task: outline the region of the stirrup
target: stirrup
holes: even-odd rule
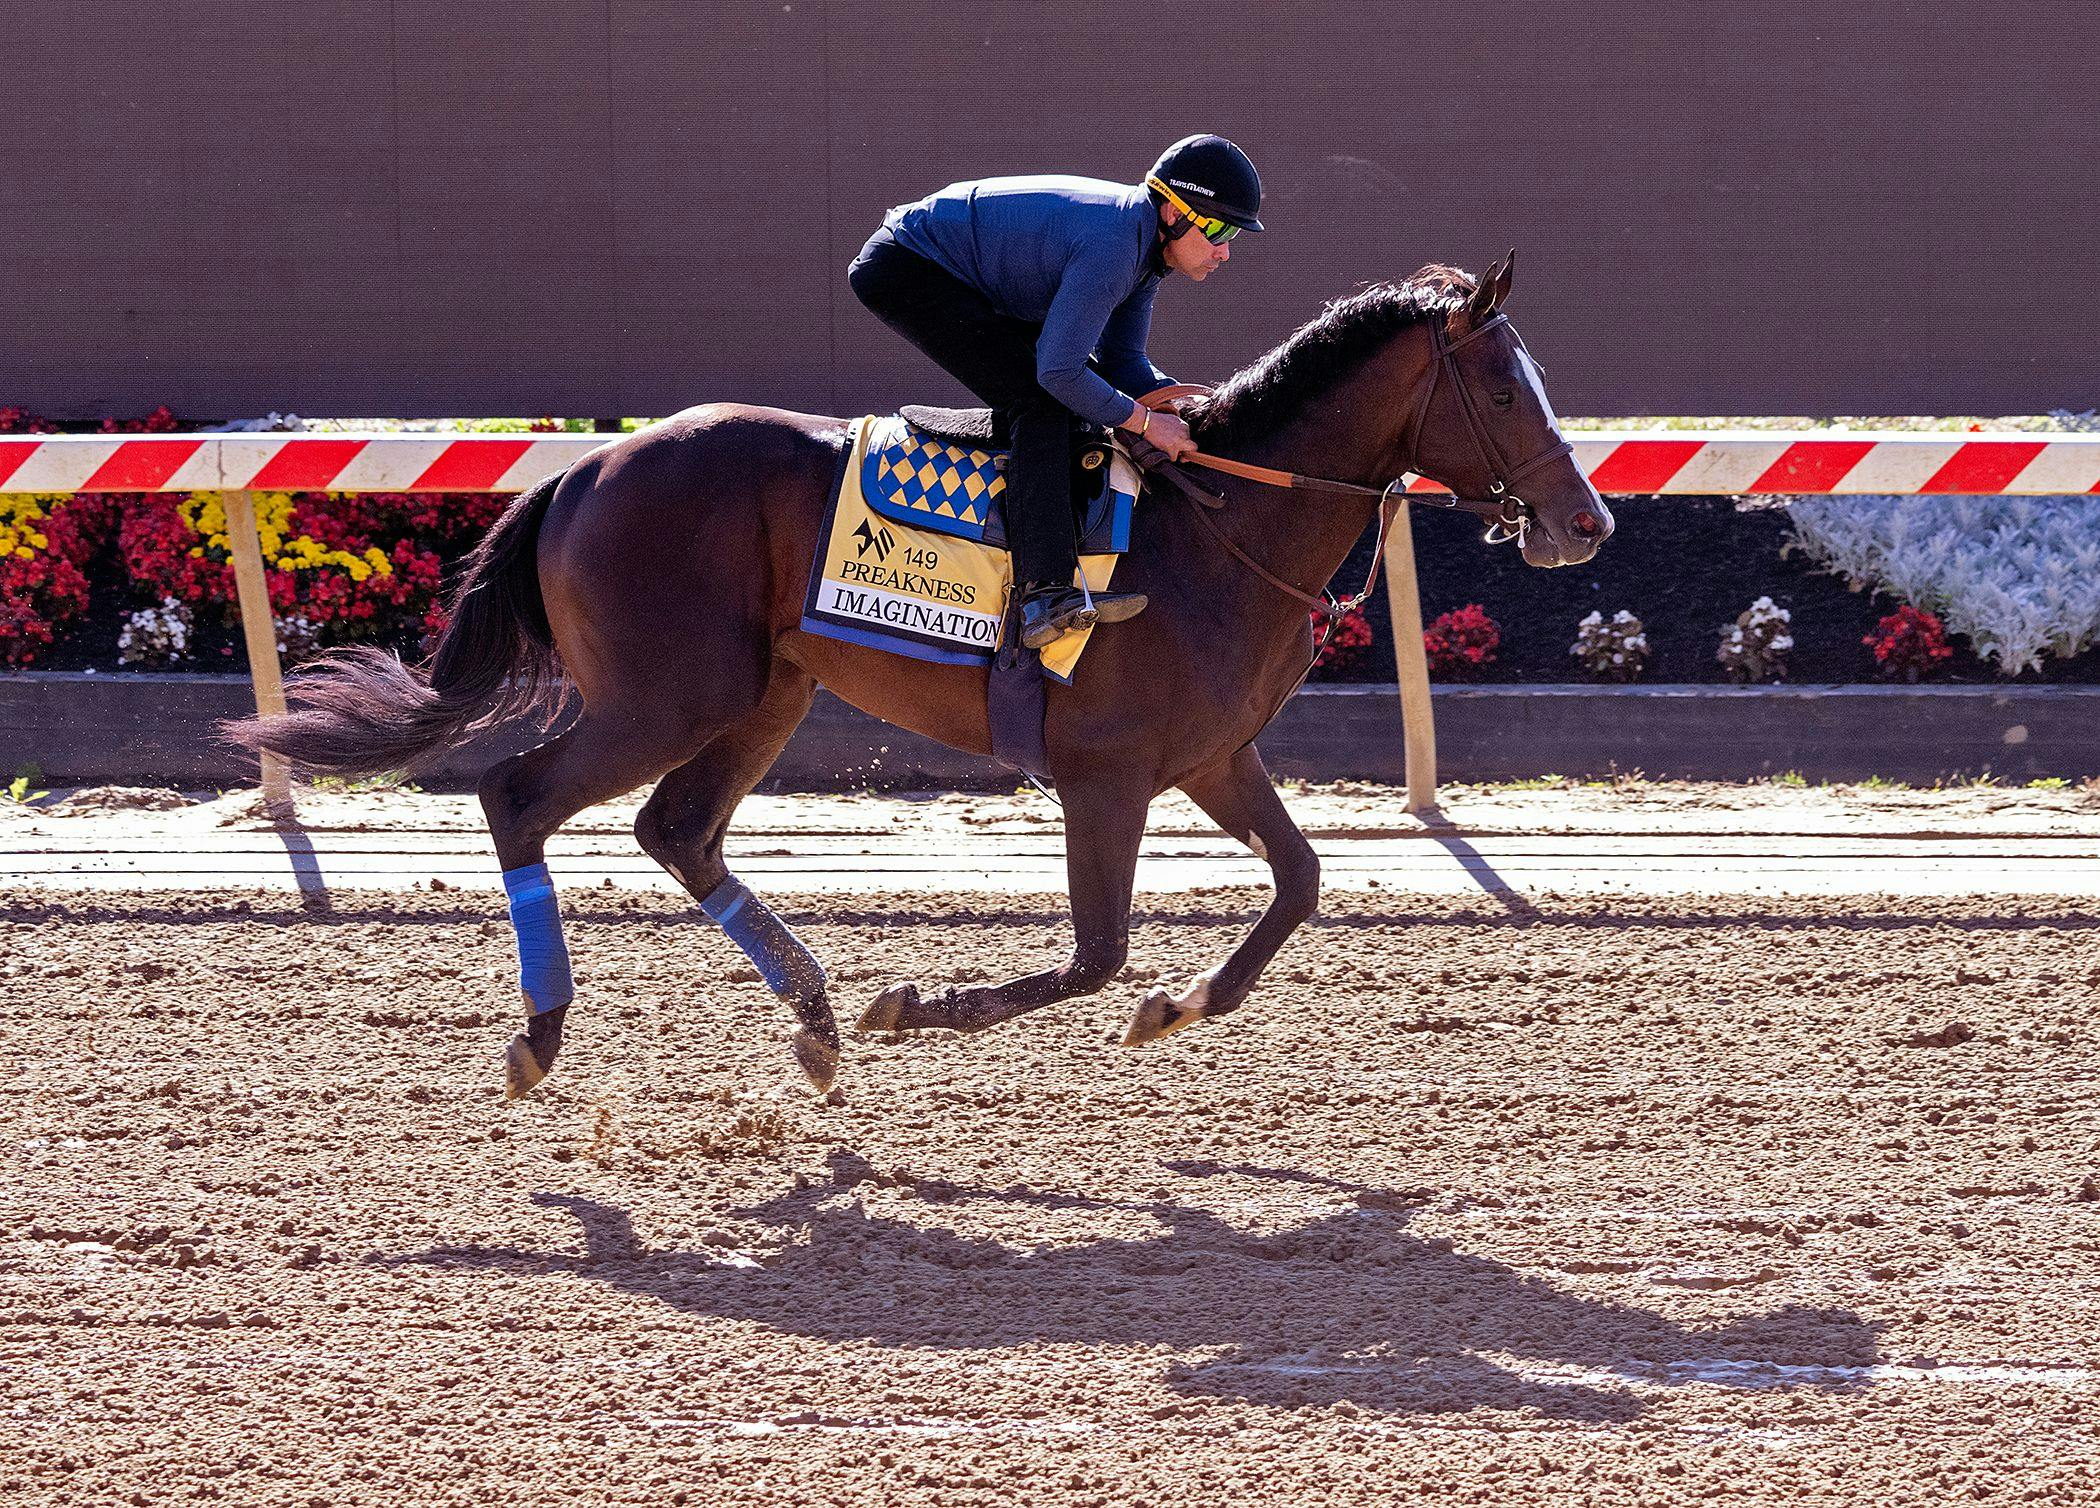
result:
[[[1048,647],[1066,634],[1091,628],[1099,616],[1089,594],[1082,594],[1078,603],[1054,614],[1046,609],[1040,620],[1031,625],[1029,621],[1028,602],[1024,597],[1020,614],[1020,642],[1024,648],[1039,650]],[[1039,596],[1036,601],[1050,601],[1070,593],[1071,588],[1053,587]]]

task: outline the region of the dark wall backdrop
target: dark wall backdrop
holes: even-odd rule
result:
[[[1169,139],[1212,128],[1246,144],[1266,177],[1268,235],[1242,239],[1224,276],[1162,293],[1154,352],[1177,377],[1212,380],[1276,342],[1332,295],[1442,259],[1476,270],[1510,244],[1521,248],[1513,315],[1550,371],[1556,405],[1570,413],[2002,413],[2100,404],[2099,9],[2092,0],[1695,6],[1624,0],[1455,7],[1325,0],[1153,8],[1118,0],[934,5],[893,0],[151,0],[0,0],[9,110],[0,174],[0,400],[66,418],[171,405],[182,415],[652,415],[723,397],[850,413],[955,391],[852,301],[842,269],[884,207],[963,176],[1056,169],[1134,180]]]

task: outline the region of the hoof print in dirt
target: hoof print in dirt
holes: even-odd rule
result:
[[[859,1030],[873,1032],[900,1032],[907,1029],[903,1023],[906,1012],[920,1005],[920,993],[915,983],[899,983],[888,986],[866,1007],[858,1022]]]

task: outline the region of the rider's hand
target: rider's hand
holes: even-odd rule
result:
[[[1146,428],[1144,438],[1167,454],[1170,459],[1177,461],[1198,449],[1184,420],[1176,414],[1169,412],[1154,412]]]

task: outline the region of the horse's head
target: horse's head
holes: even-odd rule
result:
[[[1540,369],[1501,310],[1513,280],[1514,250],[1482,277],[1465,302],[1428,325],[1435,361],[1410,426],[1412,469],[1450,488],[1460,498],[1504,504],[1504,519],[1489,538],[1518,537],[1526,562],[1539,567],[1579,564],[1592,556],[1615,529],[1610,510],[1576,465],[1546,397]]]

